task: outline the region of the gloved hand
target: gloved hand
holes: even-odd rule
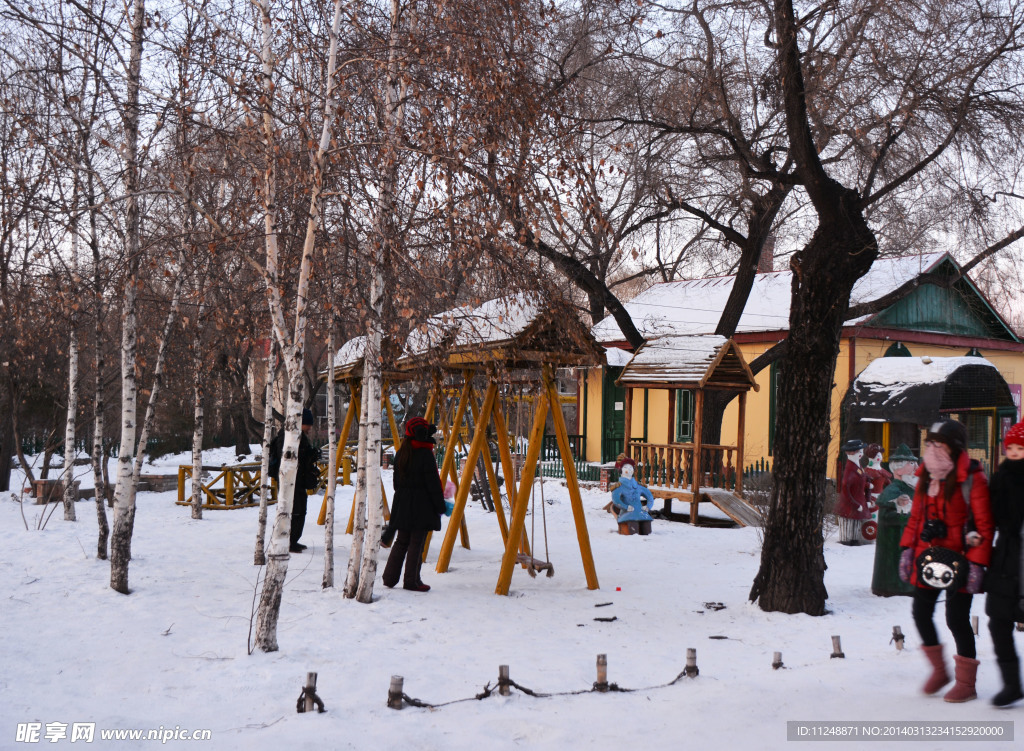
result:
[[[911,575],[914,565],[913,552],[912,548],[904,548],[901,553],[900,558],[898,571],[900,580],[907,584],[911,583]]]
[[[970,594],[981,594],[985,570],[983,566],[971,562],[969,565],[969,571],[966,586],[965,584],[966,591]]]
[[[452,515],[454,507],[454,503],[451,501],[445,501],[445,516],[449,517]]]

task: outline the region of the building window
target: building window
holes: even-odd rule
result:
[[[695,401],[693,391],[686,389],[679,389],[676,393],[676,433],[675,442],[692,443],[694,439],[694,425]]]

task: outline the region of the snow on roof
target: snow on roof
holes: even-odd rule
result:
[[[629,351],[616,347],[608,347],[605,351],[607,365],[611,367],[622,367],[628,364],[632,356]]]
[[[450,336],[454,350],[483,345],[492,345],[509,341],[521,334],[536,318],[541,310],[541,301],[537,296],[529,293],[520,293],[515,295],[490,300],[476,307],[463,306],[449,310],[431,317],[424,326],[411,332],[406,342],[405,351],[407,355],[421,355]]]
[[[903,384],[910,386],[933,383],[944,383],[955,371],[964,366],[981,365],[996,368],[994,364],[983,357],[969,356],[947,357],[883,357],[873,360],[855,379],[856,384],[868,387],[879,386],[891,391],[890,387]]]
[[[692,335],[713,333],[730,294],[735,276],[724,276],[704,279],[662,283],[653,286],[624,305],[644,338],[668,335]],[[792,271],[758,273],[737,328],[737,332],[781,331],[788,329],[792,279]],[[911,279],[935,267],[946,256],[943,252],[877,260],[866,275],[857,282],[851,294],[851,305],[872,301],[894,290]],[[593,327],[593,334],[599,343],[622,341],[624,337],[613,317],[609,315]],[[866,316],[847,322],[856,323],[866,321]]]
[[[359,364],[362,360],[364,356],[366,343],[366,336],[359,336],[345,342],[338,350],[334,359],[334,367],[339,368],[350,367]]]
[[[716,358],[720,349],[728,342],[727,338],[715,335],[697,336],[666,336],[648,341],[639,349],[625,369],[621,377],[622,381],[669,383],[699,382]]]

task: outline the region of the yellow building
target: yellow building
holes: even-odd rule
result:
[[[830,467],[835,467],[839,446],[847,431],[840,406],[851,384],[870,362],[887,354],[929,358],[981,355],[993,364],[1005,380],[1016,404],[1016,412],[1003,405],[961,411],[941,410],[966,421],[975,441],[988,443],[994,456],[1004,429],[1020,418],[1020,396],[1024,373],[1024,344],[970,280],[964,277],[948,288],[926,284],[880,312],[846,322],[834,377],[831,420]],[[607,366],[587,370],[581,377],[579,431],[586,436],[586,460],[596,462],[610,462],[622,450],[625,426],[625,389],[614,383],[630,356],[628,344],[611,316],[593,326],[594,337],[607,349]],[[656,284],[625,305],[645,340],[667,335],[713,334],[733,284],[733,276]],[[758,274],[733,340],[738,344],[748,364],[787,336],[792,273],[788,270]],[[631,439],[655,443],[690,442],[693,438],[693,400],[690,392],[635,389],[633,393]],[[874,301],[927,272],[954,275],[960,270],[952,256],[939,253],[878,260],[855,287],[850,305]],[[775,414],[775,390],[782,376],[774,364],[756,374],[759,390],[748,394],[744,451],[746,466],[762,461],[771,464]],[[885,449],[904,441],[914,447],[916,436],[895,435],[881,420],[856,425],[857,437],[882,444]],[[736,444],[737,404],[735,399],[727,408],[722,427],[721,443]]]

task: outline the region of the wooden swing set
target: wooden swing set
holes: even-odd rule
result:
[[[542,507],[545,557],[539,560],[531,550],[530,539],[536,527],[527,536],[525,521],[530,508],[547,420],[550,415],[570,497],[579,548],[588,589],[599,588],[573,457],[554,377],[555,367],[591,365],[601,361],[601,349],[572,311],[562,304],[541,305],[523,296],[489,301],[476,308],[456,309],[436,318],[443,330],[424,336],[411,336],[403,354],[388,373],[388,383],[431,375],[433,382],[424,415],[427,420],[436,423],[444,436],[444,456],[439,469],[442,481],[452,480],[456,487],[453,510],[439,550],[436,572],[447,573],[458,534],[464,548],[470,548],[465,513],[477,461],[483,464],[504,547],[495,593],[507,596],[517,562],[533,576],[539,571],[555,573],[548,552],[546,510]],[[512,439],[509,433],[503,402],[523,403],[525,386],[535,393],[532,423],[518,481]],[[493,430],[512,517],[507,521],[502,504],[498,475],[487,441],[488,432]],[[400,435],[388,398],[383,403],[397,448]],[[456,459],[461,443],[466,455],[461,474]],[[476,386],[481,377],[486,384],[482,399]],[[461,437],[472,434],[467,449]],[[430,539],[423,552],[426,557]]]

